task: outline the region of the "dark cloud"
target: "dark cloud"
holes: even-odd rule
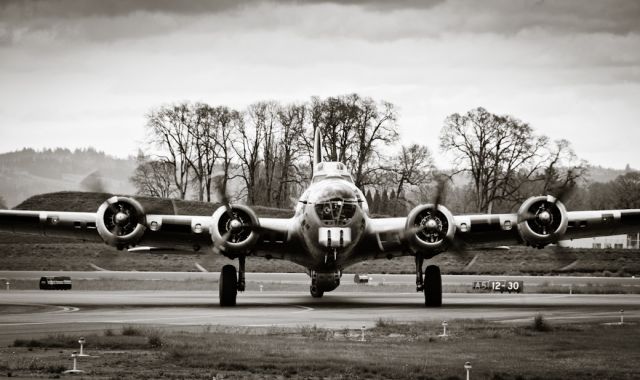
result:
[[[122,16],[137,12],[158,12],[176,14],[194,14],[223,12],[232,9],[239,8],[248,4],[232,0],[203,1],[193,0],[182,0],[178,1],[170,0],[3,0],[0,4],[0,15],[5,19],[9,17],[14,20],[26,20],[34,18],[65,18],[69,19],[87,17],[115,17]]]
[[[33,33],[53,39],[65,38],[109,41],[167,34],[179,29],[188,28],[197,20],[202,20],[201,33],[241,33],[247,30],[286,30],[296,35],[317,38],[345,38],[378,41],[430,38],[464,34],[489,34],[512,36],[530,33],[544,33],[558,36],[599,33],[621,35],[640,33],[640,0],[565,0],[545,1],[505,0],[466,1],[462,0],[411,0],[397,1],[375,0],[313,0],[307,1],[285,0],[281,1],[251,0],[242,2],[231,0],[209,1],[187,0],[178,1],[168,0],[5,0],[0,3],[0,46],[17,42]]]

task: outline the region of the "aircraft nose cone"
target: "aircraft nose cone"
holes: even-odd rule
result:
[[[122,225],[127,223],[129,219],[129,217],[126,213],[122,212],[118,212],[115,216],[115,221],[118,225]]]

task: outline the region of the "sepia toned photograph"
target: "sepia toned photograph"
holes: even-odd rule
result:
[[[345,0],[1,0],[0,5],[0,379],[341,379],[501,380],[640,379],[640,2],[633,0]]]

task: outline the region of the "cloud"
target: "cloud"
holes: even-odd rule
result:
[[[619,35],[640,32],[640,2],[633,0],[612,0],[608,1],[582,0],[545,1],[507,0],[467,1],[463,0],[397,1],[370,0],[366,1],[259,1],[238,2],[232,0],[210,1],[187,0],[183,1],[161,0],[115,0],[111,1],[93,0],[6,0],[0,4],[0,41],[17,43],[28,37],[30,33],[49,36],[53,38],[105,41],[167,34],[190,26],[193,21],[205,18],[209,19],[208,31],[225,31],[229,33],[246,30],[272,31],[282,29],[300,31],[310,36],[392,41],[397,39],[443,37],[453,34],[482,33],[512,36],[532,30],[539,30],[560,34],[606,33]]]

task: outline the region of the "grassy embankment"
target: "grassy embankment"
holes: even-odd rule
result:
[[[125,327],[120,331],[106,330],[103,334],[87,336],[86,350],[97,358],[80,358],[80,367],[88,371],[92,378],[210,378],[221,375],[227,378],[283,378],[464,379],[463,363],[468,360],[473,364],[472,378],[493,379],[638,379],[640,355],[636,341],[640,328],[634,324],[620,326],[596,324],[548,324],[542,317],[532,317],[532,322],[525,326],[515,326],[480,320],[449,321],[450,338],[440,338],[441,326],[434,322],[399,323],[381,319],[375,327],[366,331],[366,342],[360,342],[360,330],[333,331],[306,325],[296,329],[205,327],[196,332],[174,331]],[[46,377],[54,376],[70,366],[68,355],[77,348],[77,336],[58,335],[41,339],[16,340],[13,347],[0,349],[0,373],[23,376]]]

